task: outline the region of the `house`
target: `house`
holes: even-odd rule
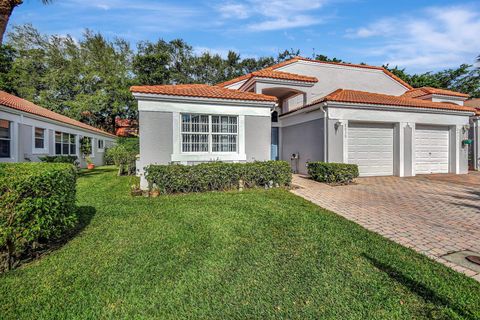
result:
[[[462,104],[469,96],[456,92],[431,88],[414,88],[383,68],[373,66],[326,62],[297,57],[270,67],[214,86],[198,84],[182,85],[135,86],[130,90],[138,101],[140,146],[139,169],[151,164],[183,163],[192,164],[208,161],[248,161],[277,159],[289,161],[295,172],[306,173],[306,162],[313,161],[341,162],[358,164],[361,176],[413,176],[417,174],[444,173],[468,173],[468,148],[466,144],[470,120],[475,114],[475,109]]]
[[[138,136],[138,121],[133,119],[122,119],[118,117],[116,118],[115,119],[115,135],[118,137],[134,137]]]
[[[464,105],[475,108],[476,112],[476,116],[471,118],[471,126],[470,130],[469,137],[474,143],[470,145],[469,154],[469,167],[473,170],[480,170],[480,123],[479,125],[480,119],[480,98],[475,98],[464,101]]]
[[[106,132],[36,105],[28,101],[0,90],[0,162],[16,162],[39,161],[40,156],[73,155],[78,157],[82,167],[86,165],[85,159],[80,154],[80,139],[88,139],[92,147],[91,159],[97,165],[103,165],[103,156],[106,148],[114,143],[115,136]]]

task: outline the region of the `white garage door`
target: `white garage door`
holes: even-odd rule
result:
[[[393,175],[393,124],[354,123],[349,123],[348,136],[348,163],[357,164],[359,167],[360,176],[384,176]]]
[[[449,132],[448,127],[425,126],[417,125],[416,127],[415,140],[415,153],[416,163],[415,168],[416,174],[444,173],[448,173],[449,165]]]

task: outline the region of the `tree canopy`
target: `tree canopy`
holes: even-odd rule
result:
[[[132,85],[199,83],[215,84],[267,67],[275,63],[300,55],[300,50],[291,49],[281,52],[275,57],[242,58],[238,53],[231,51],[224,57],[207,52],[196,53],[192,47],[182,39],[167,41],[160,39],[155,42],[147,41],[139,42],[133,50],[126,40],[119,38],[109,40],[101,34],[87,29],[79,40],[70,36],[50,35],[43,35],[31,25],[15,26],[8,36],[8,42],[0,48],[0,89],[31,101],[49,109],[111,132],[114,131],[116,117],[136,119],[137,113],[136,104],[128,89]],[[463,63],[458,68],[412,75],[397,67],[383,66],[415,87],[428,86],[443,88],[464,92],[476,97],[480,97],[480,69]],[[318,60],[343,63],[340,59],[319,54],[314,57]]]

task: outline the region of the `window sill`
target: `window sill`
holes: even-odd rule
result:
[[[171,154],[171,161],[216,161],[246,161],[246,154],[232,153],[183,153],[179,154]]]

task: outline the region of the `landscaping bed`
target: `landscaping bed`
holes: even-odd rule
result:
[[[147,318],[236,319],[298,318],[305,319],[480,319],[480,284],[411,250],[387,240],[331,212],[322,209],[282,189],[167,195],[156,198],[133,197],[129,195],[130,177],[117,177],[113,166],[83,173],[78,180],[77,195],[81,221],[86,225],[83,231],[60,249],[34,262],[0,276],[0,319],[62,318],[110,318],[117,319]]]

